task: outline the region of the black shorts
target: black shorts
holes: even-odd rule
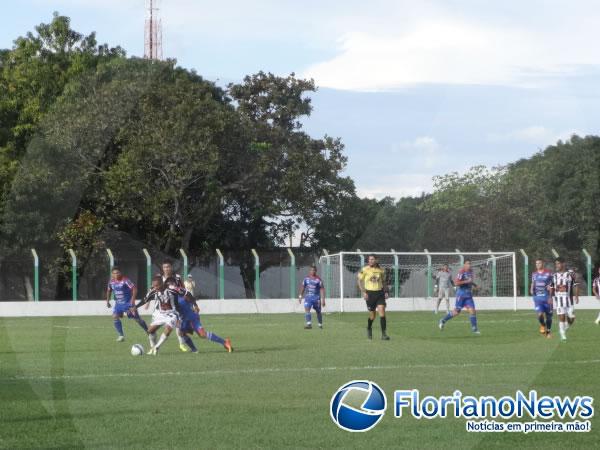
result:
[[[379,291],[366,291],[367,295],[366,305],[369,311],[375,311],[379,305],[386,307],[385,291],[381,290]]]

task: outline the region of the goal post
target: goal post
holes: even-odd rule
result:
[[[475,294],[477,298],[511,300],[514,311],[517,306],[517,290],[516,257],[515,252],[497,251],[484,252],[341,252],[322,256],[319,261],[326,276],[324,281],[330,298],[340,300],[340,312],[344,312],[347,299],[357,299],[361,297],[357,281],[357,276],[367,255],[375,255],[380,266],[385,270],[387,286],[391,298],[412,300],[415,310],[419,300],[437,298],[437,290],[435,284],[435,274],[446,263],[454,277],[462,266],[465,260],[470,260],[478,287]]]

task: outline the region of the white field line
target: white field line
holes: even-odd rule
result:
[[[600,364],[600,358],[591,360],[551,361],[516,362],[512,363],[503,363],[499,362],[487,363],[421,364],[366,366],[342,366],[294,368],[261,368],[229,370],[184,371],[125,373],[87,374],[48,376],[44,375],[18,376],[0,378],[1,381],[12,381],[27,380],[32,381],[55,380],[66,380],[112,378],[182,376],[238,375],[284,373],[327,372],[357,370],[384,370],[429,369],[450,369],[455,368],[459,369],[470,368],[539,366],[553,365],[558,366],[565,365],[585,365]]]

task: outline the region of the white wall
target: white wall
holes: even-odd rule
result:
[[[109,315],[111,310],[107,309],[104,301],[44,301],[40,302],[0,302],[0,317],[87,316],[104,316]],[[276,313],[299,313],[304,310],[297,300],[284,299],[254,300],[241,299],[243,300],[202,300],[198,302],[202,314],[240,314],[263,313],[267,314]],[[433,309],[433,299],[419,298],[404,298],[400,299],[389,299],[387,310],[392,311],[429,311]],[[479,310],[512,310],[514,305],[513,298],[502,297],[500,298],[476,298],[476,305]],[[365,304],[362,299],[344,299],[344,312],[366,312]],[[580,303],[575,309],[600,309],[600,302],[593,297],[580,297]],[[531,298],[519,297],[517,301],[517,310],[533,310],[533,303]],[[327,312],[340,312],[340,299],[328,299],[327,304]],[[145,315],[146,311],[142,309],[142,314]]]

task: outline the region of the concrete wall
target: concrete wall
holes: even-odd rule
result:
[[[0,302],[0,317],[85,316],[105,316],[111,314],[104,301],[81,301],[77,302],[63,301],[43,301],[38,303],[32,302]],[[284,299],[254,300],[241,299],[243,300],[203,300],[198,302],[201,310],[201,314],[243,314],[262,313],[266,314],[279,313],[299,313],[304,310],[297,300]],[[424,298],[388,299],[388,311],[431,311],[433,307],[433,300]],[[514,298],[504,297],[493,298],[489,297],[476,298],[476,305],[479,310],[512,310],[514,306]],[[361,299],[344,299],[344,312],[366,312],[365,302]],[[580,303],[575,309],[600,309],[600,302],[593,297],[580,297]],[[531,298],[519,297],[517,301],[517,310],[533,311],[533,304]],[[328,299],[326,311],[331,312],[340,311],[340,299]],[[146,316],[146,311],[142,309],[142,314]]]

